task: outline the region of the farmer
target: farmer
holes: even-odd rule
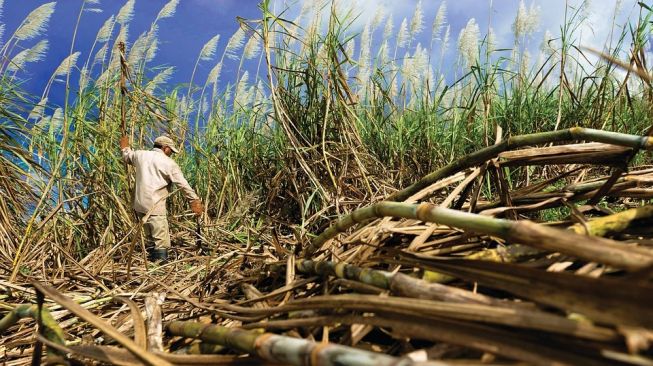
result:
[[[134,166],[136,174],[136,183],[134,195],[133,208],[136,212],[139,220],[147,219],[143,224],[146,237],[146,247],[149,257],[153,261],[166,262],[171,243],[167,220],[166,199],[170,192],[173,183],[182,190],[185,196],[189,200],[192,211],[199,216],[204,209],[200,199],[184,177],[180,168],[174,160],[169,157],[174,153],[179,153],[173,142],[168,136],[157,137],[154,141],[154,147],[151,151],[143,150],[131,150],[127,136],[123,136],[120,140],[120,145],[122,153],[122,157],[125,162]]]

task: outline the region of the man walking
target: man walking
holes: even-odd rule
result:
[[[122,153],[122,159],[135,167],[136,181],[134,196],[133,208],[136,212],[139,220],[147,219],[143,224],[146,240],[146,247],[150,260],[166,262],[168,255],[168,250],[171,245],[167,219],[166,199],[173,184],[180,188],[189,202],[192,210],[199,217],[204,209],[200,199],[188,183],[176,162],[169,157],[178,151],[172,139],[166,136],[160,136],[154,140],[154,148],[150,150],[133,150],[129,145],[129,141],[127,135],[120,138],[120,145]]]

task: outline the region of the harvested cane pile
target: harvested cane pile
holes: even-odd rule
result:
[[[2,307],[9,311],[0,322],[1,350],[6,365],[23,365],[40,358],[44,344],[48,363],[179,364],[409,365],[510,364],[559,365],[653,365],[653,293],[652,206],[644,203],[653,196],[653,167],[627,168],[640,149],[653,149],[652,138],[576,128],[568,130],[514,137],[455,161],[385,200],[362,208],[338,220],[295,253],[287,249],[282,238],[261,234],[259,247],[217,246],[213,254],[197,256],[190,247],[180,260],[157,267],[138,262],[129,268],[106,255],[92,255],[62,276],[58,269],[43,268],[44,277],[25,284],[2,282]],[[575,140],[586,143],[561,145]]]

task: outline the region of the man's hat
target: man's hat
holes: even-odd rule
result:
[[[172,139],[166,136],[158,136],[154,141],[155,146],[156,145],[165,146],[171,147],[170,148],[174,153],[178,153],[179,151],[175,146],[175,145]]]

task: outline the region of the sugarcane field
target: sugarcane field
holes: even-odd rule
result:
[[[210,365],[417,366],[618,365],[653,366],[653,2],[629,0],[57,0],[0,0],[0,365]]]

